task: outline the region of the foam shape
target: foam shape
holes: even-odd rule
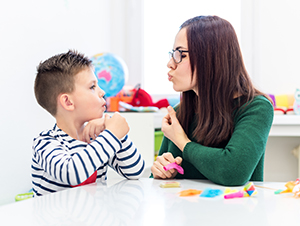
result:
[[[249,197],[249,194],[247,192],[243,191],[239,191],[237,192],[225,195],[224,196],[225,199],[240,198],[245,197]]]
[[[283,191],[285,190],[282,189],[278,189],[280,190],[277,190],[273,193],[275,194],[279,194]]]
[[[237,189],[225,188],[224,194],[228,194],[238,192],[238,190]]]
[[[179,191],[179,196],[190,196],[197,195],[202,193],[202,190],[190,189],[186,189],[188,190],[184,190],[180,192]]]
[[[207,197],[212,198],[220,195],[223,194],[223,191],[219,189],[215,189],[207,188],[200,194],[200,197]]]
[[[256,190],[254,186],[255,185],[251,185],[249,188],[249,186],[246,188],[243,189],[246,191],[252,191]]]
[[[244,191],[248,193],[249,196],[253,196],[257,194],[257,191],[253,183],[254,182],[252,182],[248,183],[248,184],[244,186]]]
[[[255,191],[256,190],[248,190],[247,192],[250,197]]]
[[[179,172],[177,173],[184,174],[184,171],[182,167],[175,162],[174,162],[172,163],[171,163],[163,167],[163,169],[166,171],[174,168]]]
[[[170,181],[172,182],[169,181],[167,182],[162,182],[160,185],[160,187],[165,188],[173,188],[180,187],[180,183],[175,181]]]

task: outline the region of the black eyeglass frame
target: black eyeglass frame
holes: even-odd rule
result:
[[[186,50],[181,50],[177,49],[173,50],[172,48],[172,53],[170,50],[169,55],[171,60],[171,56],[172,57],[175,63],[178,64],[182,61],[182,53],[186,52],[190,52]],[[177,63],[174,57],[173,58],[174,52],[175,52],[178,51],[180,54],[180,61],[178,62]]]

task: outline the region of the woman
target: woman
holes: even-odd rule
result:
[[[191,19],[182,24],[176,37],[173,50],[170,54],[171,58],[167,65],[169,69],[168,78],[173,84],[173,89],[178,92],[182,92],[180,104],[174,109],[168,106],[168,114],[163,118],[162,127],[164,137],[159,154],[151,169],[154,178],[163,179],[177,178],[196,179],[208,179],[215,183],[227,186],[237,186],[242,185],[249,181],[263,181],[263,174],[264,154],[269,132],[273,121],[273,107],[268,96],[255,89],[245,68],[237,37],[233,27],[229,22],[216,16],[200,16]],[[162,168],[171,162],[175,162],[183,167],[184,171],[183,176],[174,169],[166,171]]]

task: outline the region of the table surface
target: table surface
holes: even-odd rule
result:
[[[152,225],[158,226],[175,225],[252,225],[298,225],[300,221],[300,198],[294,198],[292,194],[285,194],[275,195],[274,191],[278,189],[284,189],[284,183],[268,182],[253,183],[269,188],[257,188],[258,193],[255,197],[226,199],[221,196],[213,198],[205,198],[197,196],[187,197],[180,197],[177,192],[187,189],[198,189],[203,190],[207,188],[218,189],[225,189],[225,187],[217,185],[205,180],[175,180],[181,183],[181,188],[162,188],[158,185],[164,181],[147,178],[142,178],[138,180],[128,180],[124,179],[112,181],[106,184],[93,184],[70,189],[59,192],[6,205],[0,207],[0,225],[108,225],[137,225],[141,226]],[[242,190],[243,186],[239,187],[231,187]]]

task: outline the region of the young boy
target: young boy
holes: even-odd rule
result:
[[[32,171],[32,179],[34,195],[38,196],[61,190],[68,188],[90,183],[97,181],[105,181],[108,167],[109,165],[121,175],[128,179],[137,179],[142,175],[144,168],[144,161],[134,145],[129,138],[127,134],[129,130],[127,122],[120,114],[116,113],[110,118],[108,115],[102,116],[106,108],[106,103],[103,97],[105,92],[98,87],[96,77],[93,71],[91,60],[76,51],[68,51],[67,53],[56,55],[43,62],[38,66],[34,89],[37,102],[53,116],[56,118],[56,122],[53,129],[41,132],[38,137],[34,139],[33,146]]]

